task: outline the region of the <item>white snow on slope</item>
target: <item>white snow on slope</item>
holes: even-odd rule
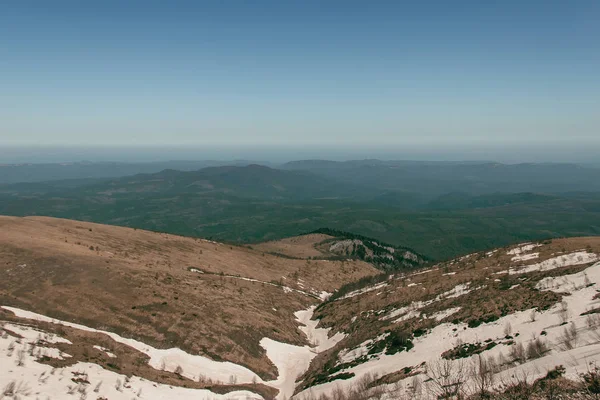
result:
[[[387,282],[383,282],[373,286],[362,288],[348,293],[340,298],[338,299],[341,300],[351,298],[368,292],[380,289],[389,285],[388,284]]]
[[[326,301],[330,296],[331,298],[332,293],[326,292],[327,291],[322,291],[318,296],[322,301]]]
[[[517,247],[510,250],[505,254],[510,255],[520,255],[520,254],[528,252],[534,249],[534,248],[542,246],[543,245],[539,244],[524,243]]]
[[[336,365],[352,362],[356,359],[368,354],[369,347],[378,342],[385,339],[390,333],[384,333],[374,338],[366,340],[356,347],[352,349],[342,349],[338,354],[338,361]]]
[[[558,268],[569,266],[585,264],[597,261],[600,258],[594,253],[589,253],[585,251],[580,251],[551,258],[541,262],[534,264],[518,267],[508,269],[508,274],[520,274],[538,271],[547,271]]]
[[[421,312],[417,310],[411,310],[409,311],[393,321],[395,323],[396,323],[408,320],[412,318],[417,318],[421,316]]]
[[[235,377],[238,383],[250,383],[254,380],[258,382],[262,382],[261,378],[250,370],[242,366],[229,362],[223,362],[215,361],[203,356],[189,354],[178,348],[164,349],[158,349],[134,339],[124,338],[114,333],[98,330],[82,325],[50,318],[42,315],[12,307],[4,306],[1,307],[12,312],[19,317],[62,325],[85,331],[105,334],[117,342],[127,345],[149,356],[149,365],[154,368],[160,370],[163,366],[166,371],[174,372],[180,365],[183,369],[182,376],[195,380],[200,376],[220,382],[227,383],[231,377]]]
[[[92,347],[100,351],[105,353],[108,357],[112,358],[116,358],[117,356],[113,353],[109,351],[110,350],[103,347],[96,345],[95,345]]]
[[[397,371],[405,367],[418,365],[424,362],[436,362],[444,351],[452,349],[459,343],[477,343],[489,339],[498,340],[504,337],[506,326],[511,325],[515,342],[526,345],[535,338],[540,338],[551,348],[551,352],[544,357],[525,363],[503,373],[513,374],[518,370],[526,370],[531,379],[544,375],[547,370],[561,364],[567,367],[567,374],[585,371],[587,362],[600,361],[600,345],[598,336],[600,330],[593,332],[588,329],[586,318],[581,313],[600,306],[600,300],[593,300],[596,290],[594,283],[600,283],[600,263],[596,263],[581,273],[555,279],[560,283],[567,281],[571,283],[555,289],[564,292],[565,287],[569,289],[577,288],[563,299],[564,305],[559,303],[544,312],[537,312],[535,320],[531,320],[533,309],[507,315],[494,322],[482,324],[475,328],[468,328],[466,324],[454,324],[444,323],[433,328],[431,332],[414,340],[414,348],[407,352],[403,352],[392,355],[384,355],[344,371],[354,373],[356,377],[346,380],[339,380],[316,386],[302,392],[297,398],[310,394],[318,396],[322,393],[329,393],[337,386],[347,390],[359,379],[368,373],[382,375]],[[564,309],[568,309],[569,323],[573,323],[578,332],[577,348],[562,352],[563,334],[565,327],[561,325]],[[511,346],[500,344],[482,354],[488,357],[498,357],[501,353],[507,358]],[[586,278],[590,282],[586,285],[582,285]],[[408,385],[410,378],[401,383]],[[542,331],[546,332],[546,336],[539,336]],[[554,290],[551,284],[549,290]]]
[[[51,398],[55,400],[70,400],[84,398],[83,392],[88,399],[94,399],[103,397],[113,400],[130,400],[134,398],[158,400],[190,400],[194,399],[213,400],[231,400],[262,399],[262,397],[249,391],[237,391],[222,395],[203,389],[189,389],[156,383],[135,376],[129,377],[106,370],[95,364],[81,362],[66,368],[54,368],[48,365],[39,363],[27,351],[23,352],[23,366],[17,366],[17,352],[23,349],[18,344],[12,355],[8,356],[8,349],[14,338],[9,337],[5,339],[0,336],[0,389],[4,388],[12,382],[29,394],[20,393],[18,398],[23,399]],[[78,377],[74,374],[87,374],[88,384],[77,384],[70,379]],[[73,394],[68,393],[73,390]]]
[[[526,261],[534,259],[536,259],[539,257],[539,253],[537,252],[533,253],[520,255],[516,255],[511,258],[511,261],[515,262],[518,261]]]
[[[428,317],[430,318],[437,319],[435,320],[440,321],[449,316],[459,311],[460,311],[461,307],[455,307],[444,310],[435,313]]]
[[[422,301],[417,301],[413,302],[407,306],[392,310],[386,315],[380,318],[380,320],[387,320],[400,317],[393,322],[400,322],[413,317],[418,317],[419,313],[414,312],[447,298],[455,298],[469,293],[474,290],[480,289],[480,287],[470,289],[470,282],[466,283],[457,285],[452,289],[437,296],[433,299]]]
[[[306,336],[313,347],[318,353],[325,351],[333,347],[347,336],[346,334],[338,332],[331,337],[329,335],[330,328],[316,328],[320,321],[311,319],[315,310],[316,306],[312,306],[305,310],[297,311],[295,314],[297,320],[302,324],[299,328]]]
[[[317,328],[319,320],[311,320],[316,306],[312,306],[305,310],[297,311],[295,314],[297,320],[303,325],[298,328],[307,336],[309,342],[315,347],[293,345],[276,341],[269,338],[262,338],[260,344],[266,351],[268,357],[278,369],[278,376],[276,380],[265,383],[280,390],[277,399],[290,398],[295,391],[297,378],[301,376],[309,367],[311,361],[320,352],[325,351],[333,347],[347,335],[338,332],[331,337],[328,335],[330,328]]]
[[[5,322],[3,325],[4,329],[12,332],[17,334],[29,342],[38,342],[40,341],[48,343],[60,343],[73,344],[68,340],[63,338],[55,334],[46,332],[26,325]]]
[[[290,398],[294,392],[296,387],[296,379],[307,370],[313,358],[317,355],[316,351],[307,346],[298,346],[280,342],[267,338],[263,338],[259,343],[266,351],[267,356],[277,368],[278,372],[278,376],[276,380],[266,382],[267,385],[277,388],[279,392],[277,399]]]
[[[547,277],[539,281],[535,288],[542,290],[551,290],[560,293],[571,293],[590,285],[594,282],[600,282],[600,268],[596,268],[600,263],[598,263],[576,274],[567,275],[555,277]]]

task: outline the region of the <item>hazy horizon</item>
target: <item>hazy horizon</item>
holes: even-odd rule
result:
[[[558,146],[550,148],[523,148],[513,147],[475,148],[447,148],[433,149],[424,147],[407,149],[357,148],[340,147],[336,148],[322,147],[304,147],[300,148],[267,146],[251,147],[130,147],[98,146],[94,147],[28,146],[2,146],[0,150],[0,164],[77,162],[81,161],[100,162],[134,162],[191,161],[211,160],[224,162],[242,160],[276,165],[290,161],[307,160],[323,160],[342,161],[372,159],[387,160],[468,162],[473,161],[486,161],[510,164],[523,163],[559,163],[598,164],[598,149],[592,148],[581,149],[577,146]]]
[[[589,159],[600,149],[600,45],[600,3],[596,1],[563,2],[509,1],[493,5],[474,1],[413,3],[389,2],[286,2],[264,1],[244,3],[176,1],[84,2],[60,0],[49,3],[38,1],[0,3],[0,146],[101,147],[166,147],[233,149],[220,151],[231,158],[265,154],[279,159],[275,149],[287,149],[285,158],[381,156],[416,159],[433,158],[550,161]]]

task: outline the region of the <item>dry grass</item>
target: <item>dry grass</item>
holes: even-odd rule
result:
[[[0,216],[0,304],[15,306],[60,319],[76,322],[141,340],[160,348],[179,347],[189,352],[238,363],[249,367],[265,378],[275,378],[276,370],[259,345],[260,338],[266,337],[295,344],[305,344],[305,338],[298,329],[293,313],[317,302],[314,298],[296,292],[286,293],[281,287],[223,276],[219,273],[246,277],[266,282],[279,282],[296,289],[331,292],[342,284],[378,272],[368,263],[297,260],[278,257],[246,248],[213,243],[201,240],[126,228],[42,217],[15,218]],[[212,272],[208,274],[189,272],[190,267]],[[303,287],[298,284],[298,279],[303,279]]]
[[[584,269],[589,265],[563,267],[548,271],[511,275],[501,273],[507,269],[540,262],[559,255],[584,250],[600,255],[600,237],[554,239],[531,251],[540,253],[538,258],[525,261],[513,261],[507,252],[517,246],[511,246],[491,253],[483,252],[435,265],[426,272],[406,273],[397,274],[387,278],[387,286],[354,297],[327,302],[318,308],[316,314],[321,320],[323,326],[331,327],[333,331],[345,332],[349,335],[334,348],[320,355],[314,360],[306,380],[321,373],[336,362],[338,353],[342,348],[350,349],[389,330],[418,335],[442,322],[464,322],[472,326],[497,319],[513,312],[535,308],[543,310],[561,301],[563,295],[550,291],[535,290],[536,284],[544,277],[576,273]],[[415,317],[395,322],[398,317],[382,320],[389,312],[420,302],[421,305]],[[437,297],[459,285],[468,283],[472,291],[457,297]],[[440,321],[431,318],[435,313],[460,306],[459,311]]]
[[[329,255],[318,248],[318,245],[322,242],[333,238],[332,236],[321,234],[307,234],[300,236],[262,243],[257,245],[253,245],[252,247],[260,251],[284,255],[290,257],[303,259],[325,257]]]

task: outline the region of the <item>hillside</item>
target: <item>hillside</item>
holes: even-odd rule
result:
[[[271,399],[349,399],[450,398],[486,392],[493,398],[545,398],[549,386],[556,392],[585,393],[581,373],[596,374],[589,363],[600,361],[600,237],[587,237],[530,242],[471,254],[416,270],[412,268],[381,274],[372,264],[346,255],[347,244],[381,247],[360,236],[331,230],[245,247],[140,230],[41,217],[28,218],[0,217],[0,274],[0,383],[9,397],[43,394],[56,398],[97,396],[114,399],[144,398]]]
[[[413,192],[432,198],[458,190],[473,195],[479,195],[500,192],[508,193],[529,192],[537,192],[553,194],[574,191],[600,191],[600,185],[596,177],[599,170],[590,165],[583,165],[563,163],[531,163],[509,164],[484,161],[462,162],[450,162],[357,160],[340,162],[316,160],[292,161],[282,166],[283,169],[309,172],[343,182],[350,182],[367,187],[383,190]]]
[[[546,398],[547,393],[585,393],[582,375],[595,379],[596,370],[588,364],[600,360],[600,288],[600,238],[576,238],[527,243],[471,254],[415,271],[379,274],[374,267],[360,260],[324,260],[333,245],[346,241],[335,232],[310,234],[246,248],[152,232],[48,218],[1,218],[0,246],[3,279],[0,283],[0,383],[9,397],[40,394],[58,398],[97,396],[114,399],[144,398],[269,399],[433,399],[488,393],[487,398]]]
[[[0,305],[27,311],[13,315],[6,307],[0,314],[0,319],[30,326],[29,311],[41,315],[48,321],[55,319],[84,326],[86,332],[45,323],[35,326],[70,341],[75,345],[60,344],[60,351],[73,356],[63,360],[48,357],[47,364],[63,367],[92,362],[114,373],[132,374],[163,383],[191,387],[209,387],[214,391],[245,390],[254,383],[250,390],[270,399],[278,385],[277,379],[281,372],[265,350],[278,344],[303,349],[307,342],[305,334],[298,330],[298,318],[309,321],[312,308],[342,284],[377,273],[376,269],[362,261],[297,260],[279,257],[253,250],[209,241],[119,227],[41,217],[24,218],[0,217]],[[8,346],[22,329],[10,325],[4,345]],[[93,346],[102,346],[118,356],[114,359],[99,355]],[[134,351],[125,345],[137,340]],[[113,340],[97,332],[109,332]],[[179,365],[184,369],[176,374]]]
[[[225,162],[207,160],[205,161],[180,161],[146,162],[129,163],[125,162],[77,162],[43,163],[0,164],[0,184],[25,183],[70,180],[86,180],[112,178],[145,173],[157,173],[166,169],[174,169],[184,171],[191,171],[203,168],[230,165],[246,166],[253,163],[244,160]]]
[[[280,255],[296,258],[309,259],[352,259],[368,262],[383,271],[395,271],[415,269],[425,265],[428,260],[411,249],[392,245],[374,239],[351,233],[327,228],[321,228],[312,233],[290,238],[258,244],[254,248]]]
[[[584,394],[580,374],[594,368],[588,364],[600,361],[600,324],[597,317],[600,310],[600,238],[574,238],[523,244],[467,255],[418,272],[383,275],[376,279],[370,278],[343,288],[316,309],[315,316],[322,326],[346,335],[336,346],[322,353],[313,361],[298,390],[300,398],[335,398],[335,392],[366,391],[387,398],[452,398],[475,395],[478,390],[496,394],[492,398],[549,398],[535,393],[545,381],[535,381],[561,365],[557,378],[563,375],[572,380],[571,389]],[[508,389],[513,390],[512,397],[501,393]],[[530,390],[529,395],[517,390]]]

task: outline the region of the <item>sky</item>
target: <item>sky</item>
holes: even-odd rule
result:
[[[355,154],[401,154],[405,157],[459,152],[462,157],[501,154],[549,154],[595,157],[600,151],[600,1],[381,1],[153,1],[37,1],[0,1],[0,148],[28,147],[87,148],[275,149],[306,150],[344,149]]]

